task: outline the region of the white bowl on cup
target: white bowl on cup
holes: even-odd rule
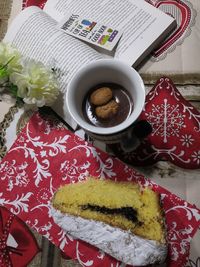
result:
[[[137,71],[130,66],[121,61],[114,59],[102,59],[90,63],[82,67],[74,76],[68,86],[66,96],[66,100],[69,112],[72,117],[80,127],[84,129],[89,135],[99,140],[103,141],[107,143],[115,143],[120,141],[121,136],[125,137],[124,136],[128,130],[138,118],[141,113],[144,106],[145,100],[145,89],[144,84],[140,76]],[[132,98],[134,107],[130,115],[122,122],[115,126],[111,127],[99,127],[92,124],[87,121],[84,116],[82,107],[84,99],[90,89],[97,85],[103,83],[112,83],[119,84],[127,90]]]

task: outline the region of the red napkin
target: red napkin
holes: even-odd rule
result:
[[[41,8],[43,8],[45,4],[47,1],[48,0],[23,0],[22,5],[23,9],[24,8],[31,6],[37,6]]]
[[[2,191],[0,195],[0,203],[16,214],[31,227],[39,233],[43,235],[60,248],[68,256],[79,261],[84,266],[119,266],[117,261],[111,257],[101,252],[94,247],[78,240],[74,240],[70,235],[64,233],[54,222],[50,214],[51,208],[51,200],[54,193],[60,185],[80,181],[84,179],[89,175],[100,177],[107,179],[131,181],[136,182],[144,186],[150,186],[156,191],[160,193],[162,198],[163,206],[166,215],[167,233],[169,244],[168,266],[173,267],[184,267],[188,258],[190,246],[190,241],[200,225],[200,210],[181,199],[163,188],[157,185],[117,159],[112,157],[89,144],[64,128],[62,124],[58,121],[52,121],[52,117],[45,118],[37,113],[30,120],[0,164],[0,180]]]
[[[0,267],[23,267],[27,265],[34,257],[39,251],[39,248],[36,241],[34,237],[26,225],[17,217],[5,208],[0,205]],[[2,203],[2,200],[5,201],[4,199],[1,199],[0,203]],[[4,194],[1,191],[0,195]],[[17,199],[16,204],[17,206]]]
[[[197,109],[184,99],[169,78],[164,77],[159,79],[147,96],[144,110],[141,115],[140,118],[148,121],[153,126],[153,132],[142,143],[135,151],[128,153],[124,153],[121,149],[119,145],[112,145],[111,148],[123,161],[135,165],[145,165],[152,164],[160,160],[167,160],[178,166],[183,168],[194,169],[200,168],[200,114]]]

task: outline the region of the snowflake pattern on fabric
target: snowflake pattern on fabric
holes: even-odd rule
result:
[[[149,121],[153,129],[152,135],[155,135],[163,137],[163,143],[167,143],[169,137],[174,136],[180,137],[179,136],[179,134],[181,129],[187,127],[184,123],[185,114],[181,114],[180,111],[179,104],[175,105],[170,105],[172,104],[168,103],[168,99],[164,99],[162,104],[158,105],[152,105],[152,111],[148,113],[145,113],[148,121]]]
[[[149,165],[161,160],[169,161],[180,167],[192,169],[200,168],[200,113],[187,101],[183,98],[170,79],[165,77],[159,79],[147,96],[144,110],[139,119],[147,120],[152,126],[153,131],[141,144],[137,149],[132,152],[127,153],[123,152],[118,143],[110,146],[110,147],[114,152],[117,155],[125,162],[135,165]]]
[[[181,143],[182,141],[182,146],[190,147],[192,145],[195,140],[193,139],[191,134],[187,135],[187,134],[183,135],[182,135],[180,139]]]

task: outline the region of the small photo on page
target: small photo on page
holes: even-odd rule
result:
[[[67,16],[59,23],[58,27],[66,33],[77,38],[86,42],[110,51],[114,49],[122,35],[122,32],[117,29],[114,28],[95,21],[87,18],[83,18],[78,15],[73,14],[68,16]]]

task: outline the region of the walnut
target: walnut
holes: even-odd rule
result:
[[[100,106],[96,107],[95,110],[96,116],[102,119],[108,119],[115,115],[117,113],[119,106],[119,104],[114,100],[109,101],[107,104]]]
[[[98,105],[103,105],[107,103],[111,100],[113,96],[112,91],[109,87],[102,87],[98,89],[93,92],[90,97],[90,102],[95,105],[100,106]]]

